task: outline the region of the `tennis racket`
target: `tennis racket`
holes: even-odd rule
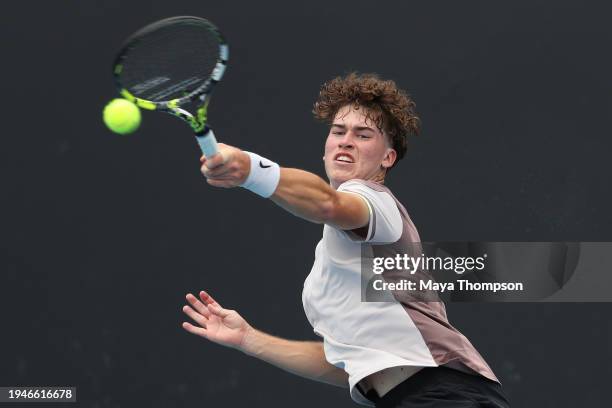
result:
[[[213,87],[221,80],[228,62],[229,48],[222,35],[212,23],[203,18],[188,16],[180,16],[161,20],[146,26],[133,34],[125,41],[113,64],[113,77],[121,95],[143,109],[160,111],[171,114],[184,120],[190,125],[194,132],[199,145],[204,155],[209,158],[217,153],[217,143],[213,132],[207,124],[207,111]]]

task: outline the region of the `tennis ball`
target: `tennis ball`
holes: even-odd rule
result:
[[[116,133],[124,135],[129,134],[137,130],[141,122],[141,115],[139,107],[126,99],[120,98],[116,98],[106,105],[103,111],[103,121],[110,130]]]

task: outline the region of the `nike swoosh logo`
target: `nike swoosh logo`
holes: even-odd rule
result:
[[[264,165],[260,159],[259,166],[262,168],[268,168],[272,166],[270,165]]]

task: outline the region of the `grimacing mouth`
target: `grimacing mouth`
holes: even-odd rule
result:
[[[340,152],[335,155],[334,156],[334,161],[339,161],[345,163],[354,163],[355,161],[354,157],[350,154],[346,152]]]

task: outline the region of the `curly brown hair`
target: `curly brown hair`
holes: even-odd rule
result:
[[[343,77],[337,77],[323,84],[317,100],[314,106],[313,113],[316,119],[331,123],[337,113],[342,107],[351,104],[357,109],[363,106],[366,110],[366,118],[376,125],[380,131],[386,131],[392,146],[397,153],[397,162],[404,157],[407,147],[407,137],[419,134],[420,121],[415,111],[415,103],[406,92],[397,88],[395,82],[391,80],[382,80],[375,74],[360,74],[353,72]]]

